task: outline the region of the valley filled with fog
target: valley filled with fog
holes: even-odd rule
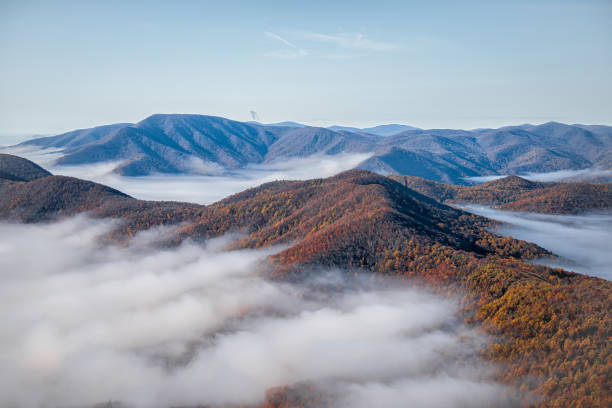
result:
[[[534,172],[530,172],[517,174],[522,178],[532,181],[547,182],[555,182],[567,180],[587,182],[600,179],[604,180],[608,183],[612,178],[612,169],[608,169],[597,167],[575,170],[562,170],[550,172],[542,172],[538,173]],[[501,175],[465,177],[464,180],[468,182],[477,183],[483,183],[503,178],[508,176],[508,174],[504,174]]]
[[[4,148],[2,151],[27,158],[55,174],[80,178],[100,183],[117,189],[136,198],[146,200],[160,200],[189,202],[201,204],[210,204],[228,196],[265,183],[280,180],[300,180],[329,177],[356,166],[373,155],[369,153],[342,153],[334,155],[318,154],[305,157],[288,158],[271,163],[250,165],[241,169],[229,170],[210,166],[203,168],[200,162],[192,163],[192,167],[198,167],[201,174],[164,174],[148,176],[132,177],[118,175],[112,170],[122,162],[112,162],[67,166],[58,166],[54,162],[63,155],[60,151],[52,149],[39,149],[28,147]]]
[[[362,161],[368,158],[370,154],[339,154],[337,155],[316,155],[303,158],[294,158],[269,164],[251,165],[246,168],[220,172],[215,175],[164,175],[133,177],[120,176],[111,172],[117,163],[93,165],[69,166],[55,166],[50,168],[54,174],[72,176],[86,179],[110,186],[139,199],[150,200],[162,200],[191,202],[201,204],[210,204],[228,196],[265,183],[280,180],[301,180],[328,177],[353,168]]]
[[[110,186],[139,199],[178,201],[206,204],[211,204],[228,196],[265,183],[280,180],[302,180],[329,177],[353,168],[370,157],[372,153],[342,153],[334,155],[318,154],[305,157],[289,158],[272,163],[250,165],[241,169],[229,170],[218,168],[201,168],[202,175],[185,174],[173,175],[168,174],[136,177],[121,176],[111,171],[121,162],[113,162],[67,166],[54,165],[55,161],[63,154],[58,150],[26,147],[13,147],[2,150],[23,156],[50,170],[54,174],[82,178]],[[553,260],[540,260],[544,264],[608,279],[612,279],[612,271],[609,266],[612,262],[608,244],[612,241],[612,215],[549,215],[520,212],[503,211],[477,205],[459,206],[471,212],[503,222],[496,232],[500,234],[535,243],[559,256]],[[546,173],[528,173],[520,176],[531,181],[589,180],[612,177],[612,170],[590,168],[579,170],[565,170]],[[483,176],[466,178],[467,182],[482,183],[506,176]]]
[[[60,151],[33,149],[20,152],[56,175],[18,157],[3,154],[6,194],[2,203],[8,221],[23,220],[27,224],[0,223],[0,268],[3,272],[0,342],[0,406],[92,406],[113,400],[128,408],[163,408],[177,406],[261,406],[274,400],[274,394],[332,408],[387,407],[511,407],[539,400],[539,396],[525,391],[531,379],[529,358],[512,367],[512,382],[503,373],[510,361],[500,354],[509,346],[522,353],[526,346],[503,342],[524,331],[492,331],[491,326],[508,319],[492,298],[475,313],[490,313],[485,320],[471,320],[466,303],[483,293],[504,295],[499,286],[509,282],[513,301],[531,295],[518,292],[532,286],[514,283],[530,278],[533,285],[559,280],[557,272],[518,261],[522,253],[545,254],[535,246],[493,236],[485,229],[491,226],[423,196],[392,179],[364,171],[347,172],[333,179],[324,179],[357,166],[371,155],[362,153],[318,154],[229,170],[195,161],[188,164],[200,174],[123,176],[113,172],[121,162],[56,166]],[[609,279],[612,215],[560,216],[502,211],[474,205],[461,208],[502,222],[495,233],[535,243],[560,256],[535,262]],[[469,231],[493,244],[491,257],[473,257],[474,247],[446,247],[473,275],[458,273],[435,249],[439,243],[468,242],[451,234]],[[323,178],[314,182],[274,183],[233,200],[204,207],[182,203],[142,202],[82,179],[92,180],[146,200],[169,200],[211,204],[230,195],[275,180],[301,180]],[[484,277],[495,286],[473,287],[455,280],[446,283],[410,280],[424,270],[439,277],[478,279]],[[507,191],[529,181],[511,177],[487,192]],[[590,316],[607,310],[599,296],[584,311]],[[536,305],[524,313],[536,322],[542,306]],[[562,343],[541,337],[551,350]],[[507,247],[519,251],[517,258],[498,249]],[[600,365],[583,374],[596,378]],[[232,245],[262,248],[228,250]],[[587,286],[579,287],[591,297],[594,292]],[[610,283],[593,278],[593,286]]]
[[[612,407],[612,0],[516,2],[308,1],[64,1],[0,0],[0,408],[581,408]]]
[[[272,281],[261,277],[268,256],[281,248],[224,251],[236,236],[213,239],[203,245],[187,242],[175,248],[160,248],[155,244],[173,234],[173,229],[153,229],[136,236],[126,248],[107,244],[104,239],[118,221],[93,220],[80,215],[57,223],[36,225],[0,224],[0,268],[3,272],[0,338],[0,406],[86,406],[109,400],[120,401],[131,407],[156,407],[192,404],[259,404],[270,387],[292,384],[316,385],[332,402],[333,407],[384,407],[510,406],[518,393],[489,379],[494,368],[480,360],[479,353],[489,340],[475,328],[467,328],[457,315],[459,305],[453,298],[442,298],[392,278],[381,281],[368,274],[356,279],[353,271],[315,270],[298,282]]]
[[[462,209],[502,222],[500,226],[494,231],[500,234],[535,243],[559,256],[559,258],[541,260],[541,263],[551,266],[560,267],[564,269],[612,280],[612,254],[611,250],[612,236],[612,215],[608,214],[574,215],[552,215],[503,211],[481,206],[463,206]]]

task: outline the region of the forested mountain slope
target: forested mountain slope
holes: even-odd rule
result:
[[[533,405],[549,407],[584,406],[609,406],[612,402],[612,375],[609,363],[612,353],[612,284],[608,281],[533,264],[521,260],[547,254],[540,247],[514,239],[498,237],[487,231],[489,220],[438,203],[390,179],[363,170],[354,170],[326,179],[272,182],[232,196],[208,207],[179,203],[142,202],[102,186],[76,179],[48,177],[28,182],[8,182],[10,194],[0,194],[0,208],[36,190],[37,218],[25,220],[36,221],[88,211],[92,216],[122,218],[123,223],[114,235],[115,240],[129,239],[135,232],[163,224],[176,224],[174,240],[204,239],[238,231],[245,234],[233,247],[262,247],[282,243],[287,248],[271,257],[270,274],[278,279],[297,278],[319,264],[349,270],[359,268],[381,277],[392,276],[410,279],[433,288],[441,294],[455,294],[463,297],[463,312],[466,322],[477,325],[493,336],[493,343],[483,353],[484,358],[503,364],[497,379],[519,387]],[[270,396],[269,406],[307,406],[309,401],[286,402],[281,396],[290,394],[290,388]],[[21,214],[13,204],[9,211],[1,210],[0,217],[18,221],[32,203],[24,199],[20,201]],[[39,187],[47,182],[76,186],[64,189]],[[72,190],[81,186],[88,193],[75,195]],[[61,199],[62,191],[75,197]]]

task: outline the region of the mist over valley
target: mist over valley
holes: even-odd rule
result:
[[[612,408],[612,47],[612,2],[594,0],[462,2],[335,1],[331,2],[144,2],[2,0],[0,8],[0,408]]]
[[[279,249],[224,251],[237,237],[225,236],[202,245],[186,242],[175,248],[161,249],[150,246],[171,231],[156,230],[140,233],[126,248],[105,244],[103,238],[113,227],[113,223],[80,216],[55,223],[40,225],[0,224],[3,282],[0,292],[3,298],[0,360],[2,367],[0,402],[5,406],[89,406],[112,399],[132,407],[156,407],[205,404],[261,404],[268,389],[298,383],[323,384],[321,391],[334,407],[367,406],[382,398],[386,406],[399,407],[407,403],[430,407],[443,407],[452,402],[474,406],[509,406],[519,393],[491,380],[492,368],[478,357],[478,350],[488,341],[486,336],[457,320],[457,300],[437,296],[424,289],[416,289],[407,282],[373,279],[365,274],[355,277],[353,271],[314,269],[305,280],[293,283],[263,279],[261,262]],[[32,391],[22,394],[23,386]]]
[[[542,259],[542,263],[548,265],[603,278],[612,281],[612,257],[610,249],[612,242],[612,215],[608,214],[570,215],[555,215],[502,211],[486,207],[466,206],[466,210],[501,222],[500,226],[495,229],[496,233],[535,243],[549,250],[559,257],[554,259]]]

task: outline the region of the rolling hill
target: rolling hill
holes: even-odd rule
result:
[[[461,186],[439,183],[419,177],[405,176],[390,176],[402,184],[442,203],[473,204],[479,204],[496,207],[500,209],[552,214],[576,214],[589,211],[610,211],[612,207],[612,184],[595,184],[576,182],[533,182],[517,176],[511,176],[474,186]]]
[[[287,248],[271,257],[270,275],[277,279],[296,278],[319,265],[348,269],[359,268],[380,277],[391,276],[414,280],[433,288],[441,294],[463,296],[462,311],[467,324],[477,325],[494,337],[482,357],[503,364],[495,378],[520,388],[526,395],[526,404],[547,407],[576,406],[606,406],[612,404],[610,361],[612,350],[609,339],[612,334],[612,282],[525,262],[529,258],[548,255],[546,251],[532,244],[510,238],[501,238],[487,231],[488,220],[439,203],[391,179],[363,170],[352,170],[330,178],[301,181],[277,181],[238,193],[210,206],[201,206],[182,203],[142,202],[106,187],[79,179],[49,176],[28,181],[6,181],[0,194],[0,217],[14,221],[45,221],[86,211],[93,217],[110,217],[122,220],[112,238],[120,241],[128,239],[135,233],[162,224],[175,224],[175,236],[168,245],[185,239],[200,240],[222,235],[240,228],[246,235],[234,244],[234,248],[257,248],[283,243]],[[291,383],[288,388],[270,393],[269,407],[304,406],[304,400],[282,397],[292,394]],[[511,179],[518,190],[526,188],[521,180]]]
[[[41,167],[30,161],[20,157],[12,155],[0,153],[0,180],[11,181],[30,181],[51,175],[52,174]]]
[[[21,146],[60,149],[63,155],[57,164],[74,165],[107,162],[122,162],[114,169],[118,174],[136,176],[160,173],[214,174],[255,164],[268,163],[294,157],[303,157],[316,154],[361,153],[368,152],[373,156],[356,167],[387,175],[396,174],[426,177],[436,181],[458,184],[464,183],[466,177],[589,168],[594,166],[612,168],[612,127],[602,126],[568,125],[552,122],[541,125],[526,125],[505,127],[497,129],[458,130],[446,129],[408,129],[395,133],[399,128],[384,124],[379,130],[338,127],[322,128],[284,123],[264,125],[253,122],[240,122],[205,115],[156,114],[134,124],[118,124],[74,131],[56,136],[34,139],[24,142]]]

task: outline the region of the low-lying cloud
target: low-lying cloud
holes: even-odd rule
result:
[[[549,215],[517,212],[503,211],[481,206],[468,206],[463,208],[471,212],[504,222],[497,230],[500,234],[535,243],[558,255],[559,259],[541,261],[550,266],[557,266],[577,272],[612,280],[612,252],[609,247],[612,240],[612,215]]]
[[[517,175],[528,180],[534,181],[545,182],[572,181],[581,181],[585,182],[594,181],[598,182],[601,181],[607,182],[612,181],[612,169],[606,169],[594,167],[590,168],[577,170],[561,170],[552,172],[538,173],[529,172],[527,173]],[[478,176],[472,177],[465,177],[465,180],[478,184],[503,178],[509,176],[506,174],[504,175]]]
[[[456,303],[394,281],[383,283],[338,272],[312,272],[309,278],[297,283],[271,281],[260,276],[262,262],[276,249],[225,251],[229,238],[210,240],[205,246],[187,242],[173,249],[154,249],[148,244],[156,239],[156,231],[145,232],[126,247],[109,246],[102,239],[114,224],[78,217],[48,225],[0,225],[0,296],[4,304],[0,311],[0,405],[9,407],[82,406],[113,400],[135,407],[159,407],[204,404],[259,404],[270,387],[303,383],[312,384],[331,396],[334,407],[462,407],[509,406],[508,389],[487,379],[490,372],[477,355],[487,339],[458,322]]]
[[[216,175],[159,175],[140,177],[126,177],[115,174],[111,171],[119,163],[105,163],[77,166],[56,166],[49,169],[55,174],[66,175],[91,180],[110,186],[140,199],[153,200],[168,200],[192,202],[202,204],[210,204],[231,195],[267,182],[279,180],[301,180],[322,177],[328,177],[352,168],[370,156],[369,154],[340,154],[336,155],[315,155],[303,158],[293,158],[273,163],[254,165],[228,172],[217,169]],[[201,169],[194,165],[194,170]]]
[[[65,154],[61,151],[64,149],[52,148],[41,149],[41,148],[35,146],[10,146],[8,147],[0,148],[0,153],[10,154],[25,158],[36,163],[43,168],[48,169],[53,166],[56,161]]]
[[[289,158],[272,163],[253,165],[240,169],[228,171],[215,164],[208,164],[198,159],[194,159],[185,163],[186,170],[193,174],[175,175],[158,175],[139,177],[131,177],[119,176],[111,171],[122,162],[109,162],[72,166],[57,166],[52,164],[60,155],[55,151],[30,150],[11,153],[31,159],[57,175],[71,176],[93,181],[110,186],[139,199],[181,201],[203,204],[210,204],[231,195],[267,182],[279,180],[301,180],[328,177],[356,167],[361,162],[371,157],[371,153],[345,153],[334,155],[319,154],[301,158]],[[200,173],[204,175],[193,175]]]

